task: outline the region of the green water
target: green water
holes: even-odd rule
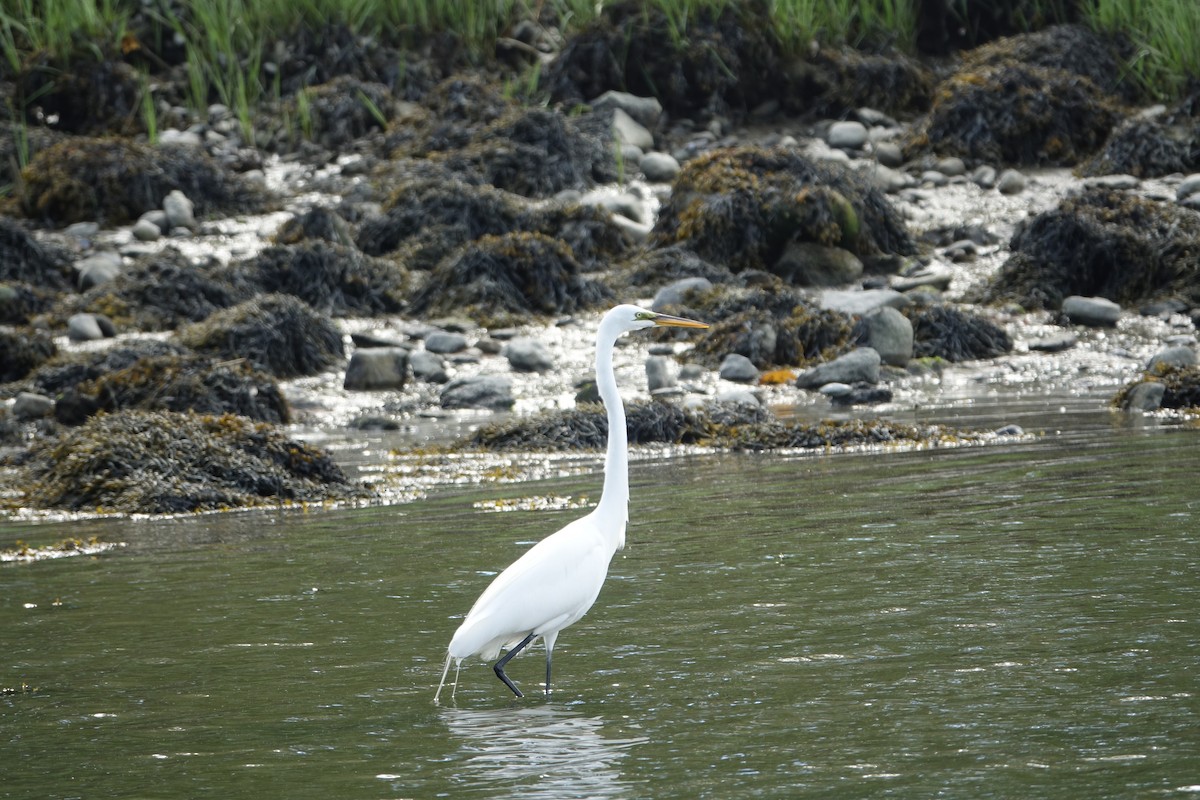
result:
[[[172,520],[0,526],[0,546],[97,533],[129,545],[103,556],[0,566],[0,686],[18,690],[0,698],[0,798],[848,797],[1061,798],[1200,795],[1200,489],[1200,441],[1195,430],[1117,430],[1001,447],[921,453],[786,458],[776,455],[689,456],[633,465],[630,548],[617,557],[597,606],[558,640],[553,701],[540,697],[541,649],[510,664],[509,673],[529,694],[516,702],[482,663],[464,668],[454,705],[431,703],[446,642],[490,575],[579,511],[487,513],[471,508],[476,499],[595,492],[592,478],[460,490],[409,506],[313,513],[257,513]]]

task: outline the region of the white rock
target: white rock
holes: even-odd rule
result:
[[[677,176],[680,170],[680,163],[670,154],[658,152],[651,152],[644,155],[639,162],[639,168],[647,180],[657,182],[669,182]]]
[[[1177,201],[1182,201],[1187,198],[1200,192],[1200,173],[1196,173],[1185,177],[1178,185],[1176,189],[1176,197]]]
[[[859,149],[868,141],[868,130],[862,123],[855,121],[839,121],[832,124],[829,129],[826,140],[831,147],[842,149]]]
[[[158,136],[158,145],[180,145],[194,147],[198,147],[202,145],[202,139],[199,134],[191,131],[182,131],[173,128],[169,128],[160,132]]]
[[[136,240],[148,242],[156,240],[161,237],[162,233],[161,229],[152,221],[145,219],[139,219],[134,225],[132,229],[132,234]]]
[[[618,143],[634,145],[645,151],[653,150],[654,144],[654,138],[650,131],[631,117],[620,108],[614,108],[611,130],[614,138]]]
[[[166,214],[171,229],[180,228],[194,230],[197,226],[194,214],[194,204],[181,190],[173,190],[163,199],[163,210]]]
[[[641,97],[625,92],[609,90],[593,100],[588,104],[595,110],[602,110],[612,108],[621,110],[646,128],[652,128],[656,126],[662,114],[662,105],[655,97]]]
[[[1018,194],[1025,190],[1027,183],[1025,176],[1020,172],[1014,169],[1005,169],[999,176],[997,180],[996,187],[997,191],[1006,195]]]

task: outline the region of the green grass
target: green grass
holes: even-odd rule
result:
[[[827,44],[848,44],[852,46],[890,44],[907,51],[913,50],[916,36],[916,19],[913,4],[907,0],[773,0],[772,13],[775,25],[785,44],[800,52],[813,40]]]
[[[16,71],[27,54],[44,52],[59,57],[74,55],[81,51],[100,52],[103,41],[118,44],[130,11],[129,0],[3,0],[0,4],[0,44],[3,48],[6,65]]]
[[[301,26],[319,30],[329,25],[344,25],[354,33],[395,43],[416,42],[431,32],[455,31],[466,51],[482,64],[493,53],[494,43],[516,21],[546,7],[555,10],[570,32],[593,20],[597,12],[595,0],[194,0],[186,4],[164,4],[160,7],[187,9],[181,14],[165,11],[158,20],[161,36],[182,35],[188,52],[188,102],[198,110],[217,100],[233,109],[246,133],[251,133],[254,112],[261,102],[279,93],[261,69],[275,40],[291,38]],[[119,51],[133,12],[140,0],[0,0],[0,68],[12,75],[37,56],[60,64],[90,55],[100,60]],[[1200,76],[1199,0],[1079,0],[1086,22],[1099,31],[1124,31],[1134,39],[1138,49],[1129,69],[1148,90],[1164,99],[1180,95],[1188,76]],[[870,47],[890,45],[912,53],[916,35],[914,0],[768,0],[771,17],[785,47],[804,54],[813,42]],[[701,12],[740,7],[738,0],[644,0],[646,7],[659,9],[670,22],[672,44],[686,43],[689,27]],[[1056,18],[1063,0],[1041,0],[1028,21]]]
[[[1193,0],[1084,0],[1083,5],[1089,22],[1097,31],[1124,32],[1132,38],[1137,50],[1130,66],[1132,72],[1150,94],[1165,99],[1177,96],[1185,89],[1189,77],[1200,77],[1200,2]]]

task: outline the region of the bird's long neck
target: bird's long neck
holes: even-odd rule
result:
[[[613,550],[620,549],[624,544],[624,529],[628,516],[628,503],[629,499],[626,419],[622,402],[617,388],[612,359],[613,348],[620,331],[606,324],[607,319],[602,323],[597,336],[596,361],[595,367],[598,391],[606,409],[608,426],[608,436],[603,489],[596,513],[614,520],[619,520],[618,530],[611,531],[610,535],[615,535]]]

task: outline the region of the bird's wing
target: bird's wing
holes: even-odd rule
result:
[[[496,577],[476,602],[451,641],[450,653],[459,659],[479,653],[489,658],[504,644],[519,640],[529,633],[542,634],[550,630],[558,630],[579,619],[596,599],[603,584],[612,554],[596,531],[590,517],[583,517],[538,543]]]

